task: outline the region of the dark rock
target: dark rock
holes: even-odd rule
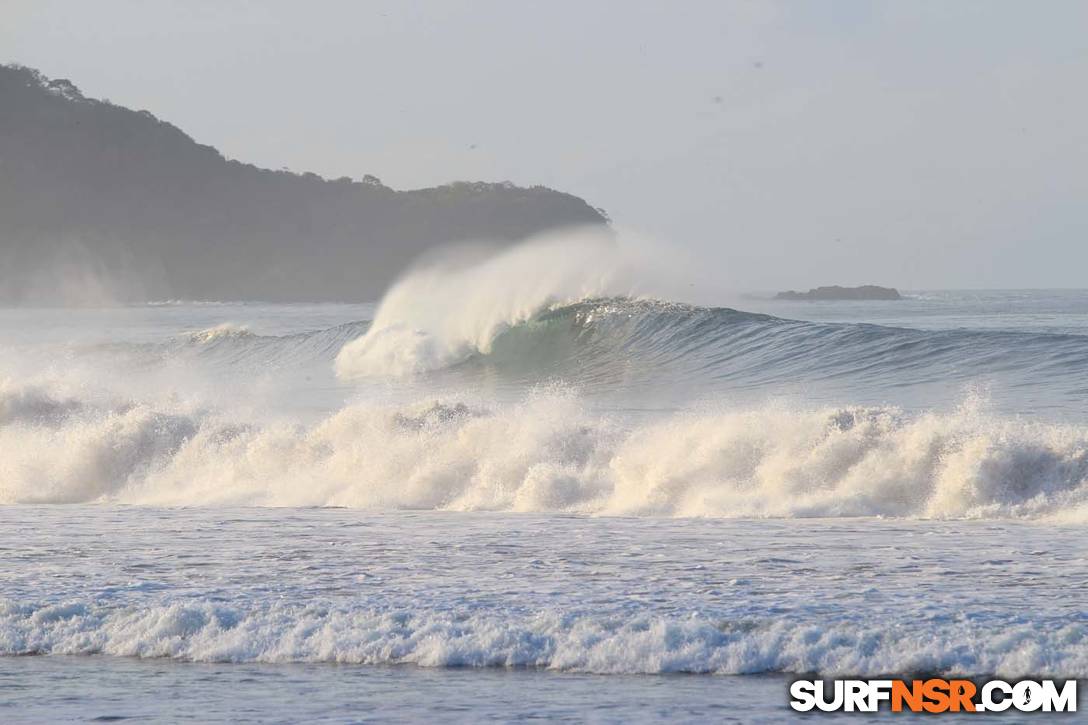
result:
[[[774,298],[780,300],[826,301],[843,300],[896,300],[903,299],[897,289],[870,285],[864,285],[857,287],[825,286],[815,288],[805,292],[788,291],[778,293]]]

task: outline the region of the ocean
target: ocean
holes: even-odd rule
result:
[[[751,296],[712,306],[563,289],[549,279],[500,291],[416,274],[376,304],[279,305],[174,301],[99,309],[3,309],[0,321],[0,721],[16,723],[123,719],[286,722],[394,720],[792,721],[787,686],[799,675],[1088,676],[1088,544],[1088,291],[913,291],[895,302],[780,302]]]

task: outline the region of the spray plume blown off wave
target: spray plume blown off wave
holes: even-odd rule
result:
[[[477,353],[488,353],[494,338],[504,330],[527,321],[544,309],[596,297],[621,288],[623,278],[630,279],[632,259],[622,257],[614,239],[598,231],[586,231],[555,236],[546,236],[482,259],[464,260],[420,267],[397,282],[383,299],[370,329],[363,337],[345,346],[335,361],[338,374],[347,377],[414,374],[444,368]]]

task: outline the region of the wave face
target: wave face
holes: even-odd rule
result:
[[[443,379],[470,386],[493,380],[520,388],[552,379],[593,391],[643,397],[657,390],[699,390],[698,397],[741,391],[780,395],[800,392],[819,401],[896,402],[920,409],[953,404],[968,387],[991,388],[993,401],[1004,411],[1064,410],[1075,413],[1088,403],[1088,330],[970,328],[926,329],[854,323],[806,322],[718,307],[706,307],[663,301],[634,293],[635,262],[621,258],[608,244],[566,239],[541,242],[458,267],[431,266],[409,274],[392,288],[363,334],[344,345],[334,361],[337,373],[344,381]]]
[[[542,383],[561,383],[595,396],[662,401],[684,405],[692,399],[736,396],[797,395],[820,403],[892,401],[907,408],[921,410],[954,405],[968,393],[981,393],[1002,413],[1052,412],[1076,420],[1088,399],[1088,334],[976,329],[925,330],[865,324],[804,322],[736,310],[624,297],[606,297],[566,303],[537,302],[508,315],[465,324],[463,330],[438,333],[377,318],[282,335],[258,334],[241,325],[219,325],[176,335],[164,342],[101,344],[79,348],[79,354],[108,365],[119,359],[137,368],[195,364],[221,378],[294,370],[325,379],[334,365],[345,393],[366,386],[395,384],[399,387],[476,389],[496,384],[518,392]]]
[[[905,386],[934,380],[971,380],[987,375],[1021,379],[1044,378],[1051,384],[1064,382],[1069,393],[1083,393],[1088,384],[1088,335],[982,330],[920,330],[873,325],[800,322],[725,308],[710,308],[648,300],[616,298],[589,300],[542,311],[525,322],[507,327],[469,357],[481,363],[516,370],[524,368],[538,375],[545,371],[575,379],[581,376],[600,382],[632,377],[670,377],[707,383],[730,382],[766,387],[798,380],[819,381],[842,380],[854,384]]]
[[[772,405],[746,410],[685,411],[639,422],[593,409],[572,393],[543,391],[511,404],[431,400],[412,405],[368,403],[351,404],[311,425],[285,422],[239,423],[212,409],[61,397],[45,389],[7,385],[0,389],[0,449],[3,453],[0,503],[108,502],[177,505],[345,506],[367,508],[572,512],[592,514],[735,517],[891,516],[912,517],[1083,517],[1088,499],[1088,428],[995,417],[974,401],[948,413],[910,414],[894,407],[792,408]]]

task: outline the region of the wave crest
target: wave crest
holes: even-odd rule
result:
[[[231,323],[222,323],[213,327],[191,333],[187,337],[188,342],[195,344],[206,344],[224,340],[244,340],[256,337],[246,326],[238,325]]]
[[[506,329],[526,321],[545,309],[604,294],[617,284],[622,264],[613,239],[601,232],[584,232],[541,238],[483,259],[422,267],[400,279],[383,298],[368,333],[344,346],[336,360],[336,371],[343,378],[382,375],[411,375],[447,367],[478,352],[488,352],[495,337]]]

